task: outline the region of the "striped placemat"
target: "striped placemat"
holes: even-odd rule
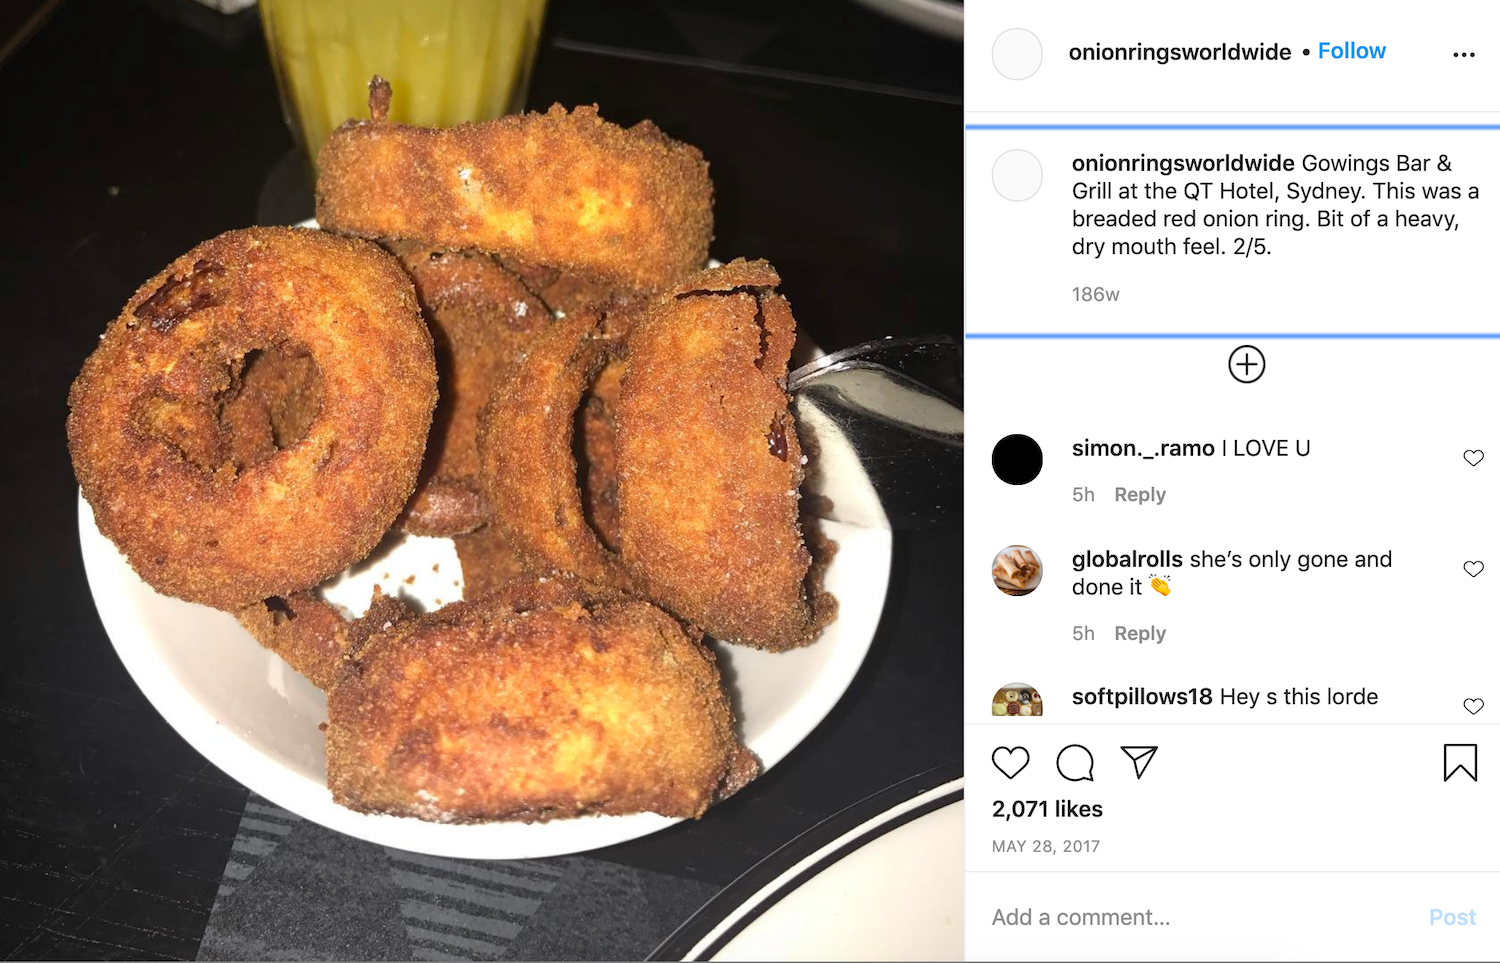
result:
[[[582,856],[537,860],[493,861],[458,860],[404,852],[347,837],[308,822],[252,793],[245,807],[199,951],[199,960],[277,959],[462,960],[530,959],[534,960],[641,959],[718,889],[712,884]]]

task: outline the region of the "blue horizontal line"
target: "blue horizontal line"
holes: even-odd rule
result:
[[[1438,332],[1434,333],[1394,332],[1236,332],[1225,333],[1205,332],[1029,332],[1020,333],[969,332],[963,337],[973,340],[1059,340],[1082,339],[1122,340],[1145,339],[1189,339],[1300,340],[1485,340],[1500,339],[1500,332]]]
[[[1483,131],[1500,130],[1500,124],[1225,124],[995,124],[975,123],[965,125],[965,130],[983,131],[996,130],[1249,130],[1253,131],[1350,130],[1377,131],[1464,131],[1468,130]]]

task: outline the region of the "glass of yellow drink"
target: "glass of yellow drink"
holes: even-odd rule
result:
[[[427,126],[442,126],[491,119],[523,108],[547,0],[260,0],[261,15],[287,121],[301,148],[313,162],[330,132],[349,118],[367,118],[367,83],[376,73],[393,85],[390,120]]]

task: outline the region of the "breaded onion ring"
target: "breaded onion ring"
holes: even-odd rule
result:
[[[834,616],[835,600],[806,583],[811,563],[798,520],[801,452],[784,385],[796,328],[788,303],[773,290],[780,278],[767,262],[738,260],[684,279],[661,295],[632,333],[616,416],[621,551],[625,566],[648,596],[721,640],[777,651],[809,643]]]
[[[480,417],[479,447],[485,491],[494,514],[491,523],[529,570],[541,574],[557,569],[600,584],[621,585],[628,583],[617,556],[605,548],[585,517],[574,450],[575,415],[586,387],[606,362],[609,346],[598,336],[599,316],[580,313],[558,321],[531,343],[526,357],[508,369]]]
[[[614,406],[617,401],[623,362],[611,356],[591,385],[580,408],[573,448],[582,465],[582,508],[586,520],[610,554],[618,552],[619,538],[617,476],[615,468],[614,442],[615,438]],[[479,599],[513,583],[531,569],[519,556],[505,536],[501,526],[487,524],[474,531],[453,537],[454,545],[462,567],[465,600]],[[538,574],[554,571],[550,564]]]
[[[71,388],[67,429],[75,472],[101,532],[115,542],[144,581],[167,594],[233,611],[269,596],[283,597],[314,586],[370,552],[394,520],[413,489],[437,394],[432,345],[410,282],[395,259],[367,242],[301,229],[257,228],[229,232],[197,246],[139,289],[108,329]],[[286,403],[278,415],[271,401],[246,402],[252,417],[224,419],[245,387],[246,358],[259,352],[289,369],[278,376],[301,391],[316,383],[316,414],[308,397]],[[273,439],[276,424],[302,431],[283,448],[267,444],[264,432],[235,427],[260,422],[262,409]]]
[[[474,531],[453,537],[454,546],[459,559],[463,578],[463,598],[468,601],[481,599],[526,574],[527,569],[500,531],[493,524],[487,524]]]
[[[553,322],[547,306],[493,257],[479,252],[454,251],[397,241],[388,245],[410,274],[432,332],[439,375],[439,397],[422,474],[402,522],[405,531],[426,536],[451,536],[474,530],[488,519],[489,511],[481,490],[476,437],[478,412],[490,398],[497,375],[519,356],[535,335]]]
[[[347,619],[333,606],[310,592],[299,592],[285,598],[270,598],[245,607],[234,614],[239,622],[261,645],[277,654],[292,668],[306,677],[321,689],[327,690],[341,677],[347,661],[356,656],[370,637],[388,629],[413,614],[399,599],[382,594],[377,586],[369,608],[364,615],[352,620]]]
[[[329,694],[327,740],[328,780],[335,802],[356,810],[454,823],[509,819],[529,822],[594,813],[623,814],[647,811],[693,818],[755,776],[756,762],[735,737],[729,705],[711,652],[684,633],[673,617],[647,603],[557,578],[523,583],[480,602],[455,603],[375,636]]]
[[[374,122],[348,122],[331,134],[318,157],[317,218],[326,229],[371,238],[405,238],[457,248],[473,248],[556,268],[626,291],[654,291],[704,264],[712,231],[712,190],[707,165],[698,149],[667,137],[647,120],[626,129],[600,119],[596,106],[581,106],[570,112],[555,104],[546,114],[530,113],[450,128],[420,128],[385,122],[377,109]],[[372,82],[372,107],[383,83]]]

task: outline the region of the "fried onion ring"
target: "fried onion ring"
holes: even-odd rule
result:
[[[332,605],[310,592],[299,592],[285,598],[269,598],[246,607],[235,613],[237,620],[254,638],[321,689],[327,690],[341,677],[347,661],[357,655],[370,637],[414,614],[398,598],[382,594],[377,586],[369,608],[364,615],[352,620],[347,619]]]
[[[623,814],[647,811],[691,819],[753,778],[758,765],[735,736],[730,707],[712,654],[657,607],[563,577],[523,583],[483,601],[456,603],[375,636],[328,694],[327,776],[335,801],[356,811],[404,815],[443,823],[505,819],[530,822],[595,813]]]
[[[647,595],[722,641],[779,651],[810,643],[836,612],[833,597],[807,584],[811,561],[797,517],[803,460],[784,385],[796,327],[787,301],[774,291],[780,279],[768,262],[740,260],[684,279],[660,296],[631,334],[616,416],[621,553],[625,566]]]
[[[492,393],[497,375],[518,358],[537,333],[552,324],[552,315],[545,304],[528,290],[522,280],[489,255],[470,251],[455,251],[398,241],[387,244],[409,273],[431,328],[439,374],[439,399],[422,474],[401,524],[406,531],[422,536],[453,536],[474,530],[488,519],[489,511],[480,486],[476,434],[478,413]]]
[[[648,120],[626,129],[600,119],[596,106],[580,106],[570,112],[556,104],[549,110],[449,128],[422,128],[386,122],[377,109],[371,122],[348,122],[333,132],[318,157],[317,218],[326,229],[369,238],[407,238],[457,248],[475,248],[534,264],[547,265],[619,289],[642,292],[657,290],[704,264],[712,231],[712,189],[707,165],[698,149],[667,137]],[[372,81],[372,109],[385,81]]]
[[[586,580],[609,585],[629,584],[617,556],[606,549],[585,516],[573,443],[576,414],[586,389],[608,359],[608,343],[599,337],[600,317],[596,314],[578,314],[560,320],[533,341],[525,358],[512,366],[498,382],[492,399],[480,416],[479,447],[485,491],[494,513],[491,524],[531,572],[569,571]]]
[[[283,597],[310,588],[367,554],[391,525],[414,487],[437,394],[433,347],[411,284],[397,261],[370,243],[304,229],[255,228],[229,232],[197,246],[140,288],[108,328],[71,388],[67,431],[75,472],[100,530],[124,553],[138,574],[160,592],[232,611],[268,597]],[[268,358],[285,370],[268,380],[294,386],[298,396],[279,404],[254,385],[246,374]],[[243,417],[224,414],[240,402]]]

